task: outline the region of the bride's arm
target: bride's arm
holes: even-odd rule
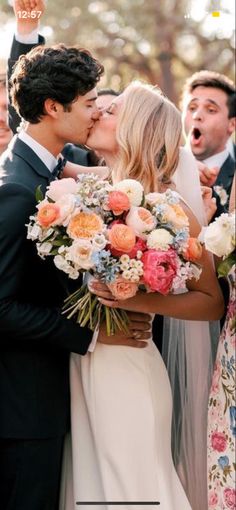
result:
[[[170,294],[166,296],[156,293],[144,293],[138,292],[135,297],[122,301],[115,301],[112,296],[109,290],[105,291],[104,285],[97,281],[93,281],[92,286],[94,292],[102,297],[100,299],[103,304],[116,308],[121,308],[125,310],[132,310],[137,312],[152,313],[168,316],[185,320],[205,320],[207,321],[220,319],[224,312],[224,303],[223,298],[218,281],[215,274],[211,255],[203,248],[202,258],[199,262],[202,267],[201,277],[198,281],[192,280],[188,282],[188,290],[190,291],[183,294]],[[182,206],[189,218],[190,224],[190,233],[191,237],[197,237],[200,231],[200,227],[195,217],[183,203]]]
[[[104,166],[91,166],[89,167],[80,165],[67,161],[64,169],[62,175],[63,178],[67,177],[71,177],[75,179],[76,179],[79,174],[88,174],[93,173],[99,176],[100,178],[105,179],[109,177],[109,171],[108,167]]]

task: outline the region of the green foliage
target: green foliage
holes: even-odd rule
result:
[[[131,79],[140,78],[159,85],[163,90],[173,101],[177,101],[183,82],[188,76],[197,70],[205,68],[224,73],[233,78],[234,74],[234,56],[229,37],[225,38],[222,34],[205,36],[203,19],[200,23],[191,18],[186,18],[190,4],[190,0],[58,0],[50,0],[43,18],[42,23],[48,43],[63,42],[67,44],[77,44],[91,50],[103,63],[105,67],[105,74],[100,83],[101,87],[110,86],[116,89],[122,89]],[[10,12],[6,2],[0,1],[6,11]]]

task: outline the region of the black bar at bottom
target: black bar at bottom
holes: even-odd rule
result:
[[[156,501],[152,502],[153,501],[144,502],[146,501],[140,502],[135,501],[131,502],[127,502],[109,501],[103,501],[97,502],[93,501],[89,502],[87,501],[85,502],[76,502],[76,505],[129,505],[129,506],[133,505],[137,505],[141,506],[143,505],[147,505],[152,506],[150,505],[156,506],[160,505],[160,502]]]

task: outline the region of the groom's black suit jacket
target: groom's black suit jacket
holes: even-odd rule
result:
[[[37,254],[35,243],[26,239],[27,229],[25,225],[29,222],[29,216],[36,211],[35,189],[40,185],[44,192],[52,177],[46,166],[28,146],[15,136],[7,151],[3,155],[0,161],[0,438],[38,438],[53,437],[64,434],[68,426],[69,418],[69,397],[68,364],[69,351],[85,354],[92,337],[92,332],[61,315],[60,308],[68,290],[68,277],[56,268],[51,258],[43,261]]]
[[[214,185],[219,185],[223,187],[229,196],[230,194],[231,189],[234,175],[235,171],[236,163],[235,161],[230,154],[229,154],[227,158],[221,167],[215,183]]]

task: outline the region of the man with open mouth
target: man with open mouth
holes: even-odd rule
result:
[[[232,147],[231,136],[235,129],[235,109],[236,95],[234,83],[224,75],[210,71],[200,71],[191,76],[186,82],[184,86],[182,98],[183,114],[183,122],[184,130],[194,156],[207,167],[206,173],[209,178],[208,183],[213,187],[219,198],[217,216],[221,211],[219,205],[227,206],[229,196],[235,169],[235,145],[233,145],[233,150],[231,155],[229,151],[229,139]]]

